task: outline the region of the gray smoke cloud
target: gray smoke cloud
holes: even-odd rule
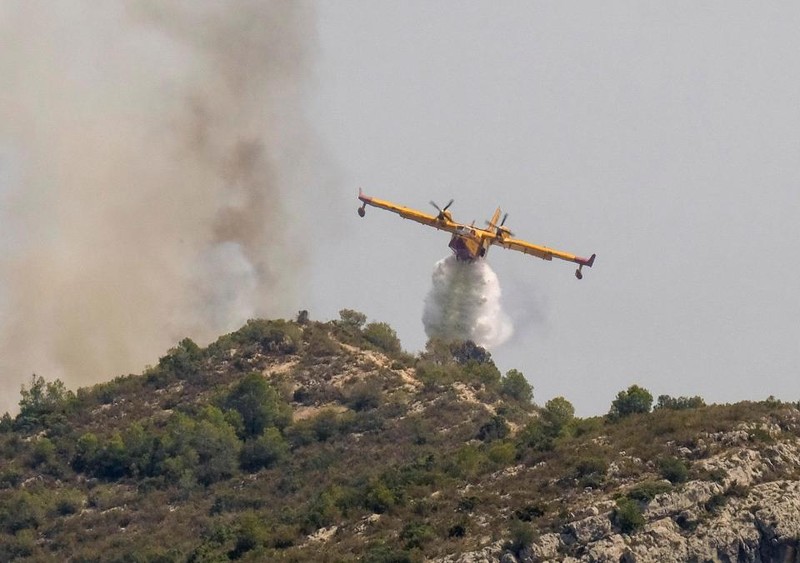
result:
[[[471,340],[477,344],[486,348],[496,347],[508,340],[514,332],[511,320],[501,306],[501,290],[498,277],[485,260],[480,259],[473,262],[460,262],[452,255],[436,263],[432,276],[432,286],[426,298],[423,316],[425,331],[429,338],[440,338],[446,340]]]
[[[21,383],[34,371],[50,379],[60,377],[71,388],[141,369],[185,335],[202,342],[237,327],[249,317],[291,313],[292,291],[305,256],[296,210],[287,194],[308,181],[307,153],[311,142],[301,109],[314,41],[314,16],[306,3],[274,1],[90,1],[53,2],[35,0],[0,4],[0,238],[0,372],[3,409],[14,409]]]

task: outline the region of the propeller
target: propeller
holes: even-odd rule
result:
[[[430,204],[439,211],[439,217],[443,216],[444,212],[454,203],[454,199],[452,199],[442,208],[440,208],[434,201],[430,201]]]
[[[499,225],[495,225],[495,236],[499,236],[501,232],[505,232],[509,236],[515,236],[508,228],[504,228],[504,225],[508,217],[508,213],[505,213]],[[491,225],[491,221],[486,220],[487,225]]]

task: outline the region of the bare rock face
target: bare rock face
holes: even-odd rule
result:
[[[760,534],[760,553],[762,561],[800,561],[800,481],[782,481],[769,483],[756,487],[752,495],[748,496],[748,500],[755,497],[750,508],[754,511],[754,524]]]
[[[515,563],[516,559],[511,553],[503,553],[503,541],[493,543],[477,551],[442,557],[435,560],[438,563]]]
[[[742,424],[727,432],[704,433],[691,443],[692,447],[680,446],[673,450],[691,470],[693,480],[677,484],[659,480],[656,463],[642,461],[623,452],[608,466],[606,487],[589,488],[559,497],[559,508],[565,516],[537,530],[535,519],[532,524],[536,540],[517,553],[509,552],[507,542],[497,542],[476,551],[440,560],[450,562],[540,563],[544,562],[587,563],[660,563],[664,562],[763,563],[800,563],[800,440],[796,438],[800,414],[782,421],[793,433],[768,420]],[[526,468],[516,467],[514,477]],[[617,503],[621,496],[627,498],[627,503]],[[623,534],[621,526],[632,532]]]
[[[685,510],[649,521],[644,529],[633,535],[612,532],[609,516],[605,516],[607,524],[601,522],[602,514],[568,524],[563,534],[545,534],[533,545],[522,553],[519,559],[522,563],[535,563],[549,561],[610,563],[660,563],[666,561],[696,561],[764,563],[800,561],[800,481],[777,481],[754,486],[745,497],[732,499],[712,516],[708,516],[689,533],[675,521],[686,516]],[[665,495],[676,509],[692,505],[692,501],[704,498],[696,496],[697,488],[691,487],[685,499],[674,499],[676,493]],[[655,515],[663,510],[663,503],[662,508],[650,514]]]
[[[660,494],[641,508],[646,525],[630,535],[621,533],[614,526],[607,502],[602,504],[605,510],[589,510],[590,516],[568,522],[561,533],[543,534],[535,543],[520,554],[519,561],[526,563],[553,561],[575,562],[656,563],[667,561],[690,561],[766,563],[771,562],[800,562],[800,481],[789,479],[768,480],[770,476],[794,474],[800,469],[800,448],[795,441],[777,443],[759,451],[748,447],[746,431],[707,436],[707,440],[727,447],[721,453],[696,463],[698,468],[721,476],[715,481],[694,480],[683,484],[668,492]]]
[[[559,535],[554,533],[549,533],[541,536],[539,540],[521,554],[521,561],[524,563],[536,563],[546,561],[551,561],[556,560],[559,556],[559,550],[563,547],[563,543]]]
[[[647,520],[656,520],[681,513],[683,511],[690,510],[708,501],[715,494],[723,492],[723,487],[718,483],[702,481],[693,481],[688,483],[679,491],[659,495],[644,509],[644,515]]]
[[[594,542],[609,536],[613,532],[611,522],[608,514],[601,514],[593,516],[571,523],[566,526],[566,531],[563,537],[570,543],[576,542],[583,544]]]

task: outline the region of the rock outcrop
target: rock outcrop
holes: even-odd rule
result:
[[[581,515],[567,521],[558,532],[541,533],[534,542],[517,553],[499,552],[497,543],[489,549],[448,558],[448,562],[499,561],[537,562],[658,563],[667,561],[764,563],[773,562],[800,562],[800,466],[800,446],[794,437],[771,441],[770,437],[780,434],[780,429],[763,426],[705,435],[698,439],[694,448],[682,448],[681,453],[686,459],[694,459],[694,471],[709,478],[689,480],[638,505],[645,523],[630,533],[623,533],[615,522],[614,497],[619,497],[624,490],[609,491],[603,498],[593,497],[591,506],[572,506],[570,514]],[[767,441],[753,446],[753,431]]]
[[[719,475],[719,482],[698,480],[690,481],[672,491],[658,495],[643,507],[644,526],[634,534],[624,534],[613,528],[613,510],[568,523],[561,534],[544,534],[531,546],[520,554],[519,560],[528,563],[547,561],[653,563],[669,561],[758,562],[800,562],[800,481],[784,478],[760,483],[766,476],[800,470],[800,449],[795,441],[777,443],[761,451],[745,447],[748,442],[748,433],[742,430],[708,437],[702,448],[710,440],[728,447],[719,454],[698,462],[698,468]]]

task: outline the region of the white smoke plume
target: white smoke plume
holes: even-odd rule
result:
[[[511,320],[501,307],[501,290],[498,277],[485,260],[480,259],[473,262],[458,261],[454,256],[450,256],[436,263],[432,277],[432,287],[426,298],[423,316],[423,323],[428,337],[446,340],[471,340],[477,344],[486,348],[492,348],[500,345],[509,339],[513,333],[513,326]]]
[[[59,377],[71,388],[142,369],[185,335],[202,342],[237,327],[249,317],[292,314],[292,292],[305,256],[298,217],[287,194],[308,182],[310,137],[303,113],[303,91],[310,75],[310,52],[315,46],[314,18],[307,3],[253,0],[222,2],[211,0],[73,0],[69,2],[33,1],[0,3],[0,316],[0,411],[14,408],[21,384],[35,372],[51,380]]]

